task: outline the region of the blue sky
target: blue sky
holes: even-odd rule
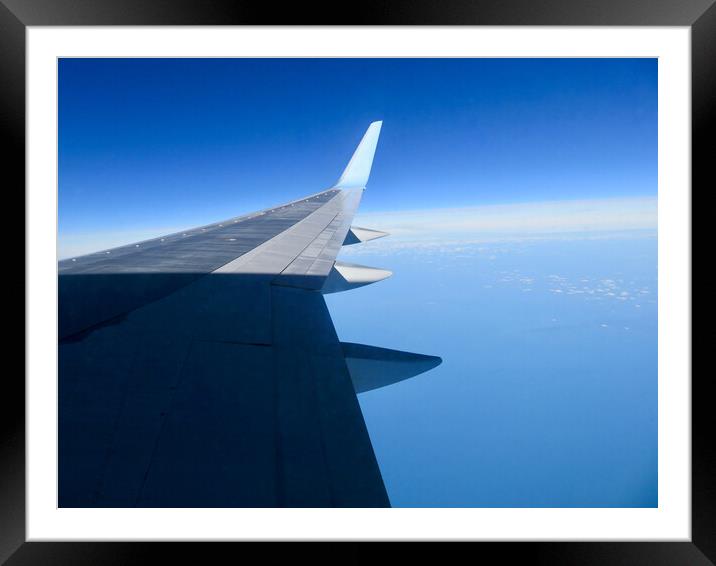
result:
[[[395,275],[378,284],[326,297],[340,340],[442,356],[443,364],[425,374],[359,397],[391,501],[395,506],[630,507],[657,506],[657,61],[653,59],[526,59],[182,60],[62,59],[59,65],[59,257],[99,250],[268,207],[328,188],[337,180],[369,122],[384,120],[375,161],[356,224],[391,232],[390,237],[343,249],[339,259],[390,269]]]
[[[367,125],[375,119],[385,120],[369,188],[361,212],[614,197],[656,195],[657,155],[657,63],[655,59],[212,59],[61,59],[59,77],[59,238],[93,235],[109,231],[140,234],[165,229],[180,229],[280,203],[326,188],[336,181]]]

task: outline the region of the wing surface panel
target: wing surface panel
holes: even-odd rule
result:
[[[275,281],[276,284],[318,290],[322,287],[333,266],[349,230],[354,215],[359,205],[363,189],[342,190],[340,199],[335,199],[336,214],[332,221],[311,244],[301,251],[295,258],[281,273]]]

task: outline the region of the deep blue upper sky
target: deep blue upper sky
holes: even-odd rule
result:
[[[363,211],[657,194],[657,60],[649,59],[61,59],[59,65],[59,216],[60,234],[190,226],[273,205],[327,188],[337,179],[369,122],[380,119],[385,122]]]

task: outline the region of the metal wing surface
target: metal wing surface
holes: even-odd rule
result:
[[[350,226],[369,175],[382,123],[371,124],[337,184],[326,191],[270,209],[163,237],[58,262],[59,400],[59,507],[388,507],[390,503],[355,394],[420,374],[441,362],[439,358],[350,344],[340,344],[322,294],[346,290],[386,278],[390,271],[336,262],[340,247],[386,235],[380,232]]]

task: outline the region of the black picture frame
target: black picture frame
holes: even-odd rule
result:
[[[456,0],[437,2],[430,0],[363,2],[346,11],[339,5],[297,3],[278,6],[271,2],[178,0],[0,0],[0,117],[5,145],[3,167],[6,197],[14,196],[18,202],[5,201],[9,211],[24,210],[25,156],[25,32],[27,26],[156,25],[465,25],[690,26],[692,43],[692,185],[704,191],[715,186],[711,139],[716,92],[716,0],[496,0],[482,1]],[[285,543],[267,548],[267,543],[250,543],[239,550],[235,543],[175,543],[25,542],[25,375],[5,362],[0,440],[0,561],[14,566],[24,564],[131,564],[151,562],[210,563],[227,551],[237,560],[246,559],[246,549],[263,554],[263,561],[277,562],[280,554],[291,560],[367,562],[387,553],[418,554],[423,559],[445,562],[457,557],[457,551],[477,560],[498,556],[501,563],[514,560],[540,564],[600,564],[699,565],[716,564],[716,448],[710,433],[716,424],[711,407],[708,373],[692,372],[692,533],[691,542],[527,542],[473,543],[458,545],[399,545],[379,543]],[[9,303],[17,303],[19,268],[10,277],[17,292],[5,294]],[[6,326],[11,335],[18,335],[17,328]]]

